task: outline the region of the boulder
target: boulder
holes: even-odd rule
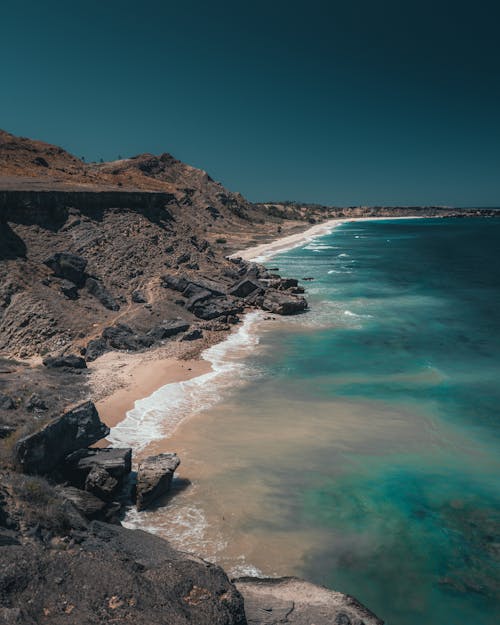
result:
[[[47,357],[43,360],[44,367],[53,368],[59,368],[64,367],[78,369],[83,369],[87,367],[86,363],[84,359],[78,356],[71,354],[59,356]]]
[[[267,290],[265,294],[262,306],[264,310],[268,311],[275,314],[284,315],[290,315],[302,312],[307,309],[307,301],[303,298],[295,295],[273,290]]]
[[[54,273],[58,277],[66,279],[73,283],[78,287],[82,287],[84,285],[86,278],[85,270],[88,262],[83,258],[74,254],[67,252],[59,252],[54,254],[44,261],[44,264],[48,266]]]
[[[119,481],[113,477],[102,467],[94,465],[88,474],[85,481],[85,490],[93,494],[104,501],[111,501],[114,495],[120,487]]]
[[[181,292],[185,290],[188,285],[188,281],[185,278],[175,275],[166,274],[161,277],[162,286]]]
[[[94,404],[88,401],[69,411],[48,423],[40,430],[19,440],[15,447],[15,458],[23,472],[42,474],[51,472],[67,455],[76,450],[93,444],[104,437],[109,433],[109,429],[100,419]]]
[[[148,335],[152,337],[156,340],[163,340],[171,337],[188,330],[191,324],[181,320],[165,320],[158,326],[149,331]]]
[[[131,448],[109,448],[97,448],[79,449],[66,456],[62,469],[66,478],[71,480],[76,486],[80,486],[84,484],[87,477],[94,467],[98,467],[105,470],[110,476],[121,482],[125,476],[129,474],[131,470],[131,462],[132,452]]]
[[[333,625],[383,625],[383,621],[352,597],[293,577],[285,578],[257,578],[245,577],[232,581],[243,597],[246,617],[248,625],[276,625],[280,623],[286,623],[292,625]]]
[[[93,361],[107,351],[108,347],[107,343],[102,337],[89,341],[86,347],[85,353],[86,361],[90,362]]]
[[[48,408],[44,399],[39,396],[39,395],[35,393],[31,395],[26,403],[26,409],[31,412],[35,412],[46,411]]]
[[[78,287],[73,283],[68,280],[62,280],[60,285],[60,289],[63,294],[66,297],[71,300],[77,300],[79,295],[78,292]]]
[[[5,410],[11,410],[16,408],[14,400],[9,396],[4,394],[3,394],[0,393],[0,409]]]
[[[203,335],[202,331],[199,329],[194,329],[189,332],[186,333],[181,339],[181,341],[191,341],[200,339],[204,336]]]
[[[12,425],[0,424],[0,439],[8,438],[11,435],[16,431],[16,427]]]
[[[148,457],[139,464],[137,475],[136,494],[136,507],[138,511],[145,509],[156,499],[170,490],[172,480],[175,471],[181,462],[175,453],[163,453],[155,456]]]
[[[248,278],[244,278],[244,279],[235,284],[229,291],[229,294],[235,297],[244,298],[255,292],[263,292],[263,288],[261,284],[260,284],[254,280]]]
[[[196,317],[206,320],[214,319],[222,316],[235,315],[242,312],[243,309],[241,305],[237,304],[233,301],[222,297],[215,298],[198,302],[193,306],[189,308]]]
[[[118,311],[120,307],[119,305],[113,297],[107,290],[104,286],[102,282],[92,277],[90,277],[85,280],[85,285],[89,293],[92,295],[106,308],[113,311]]]
[[[105,517],[106,502],[97,497],[93,493],[69,486],[64,487],[57,487],[56,489],[59,495],[71,502],[79,512],[85,516],[89,520],[106,518]]]
[[[110,347],[117,349],[122,349],[134,351],[149,347],[154,343],[154,338],[142,333],[137,333],[127,325],[123,324],[116,324],[118,325],[106,327],[102,333],[102,337]]]
[[[280,288],[285,290],[288,289],[294,288],[298,286],[298,281],[297,279],[289,278],[281,278],[280,281]]]
[[[146,299],[142,291],[138,290],[134,290],[136,291],[133,291],[131,296],[132,302],[137,303],[146,303]]]

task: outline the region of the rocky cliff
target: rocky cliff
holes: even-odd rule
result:
[[[271,582],[240,580],[233,586],[221,569],[172,550],[163,540],[101,521],[117,521],[117,496],[130,469],[130,450],[115,450],[109,455],[86,448],[106,433],[91,405],[68,411],[67,407],[89,399],[88,366],[108,350],[141,351],[160,345],[175,347],[176,356],[190,356],[223,337],[248,309],[259,308],[274,314],[296,314],[308,308],[302,289],[294,279],[285,279],[251,263],[227,257],[233,251],[302,229],[326,218],[371,215],[456,215],[477,214],[436,207],[412,208],[357,207],[337,208],[289,203],[253,204],[211,179],[207,173],[184,164],[166,153],[159,156],[145,154],[108,163],[87,163],[56,146],[0,132],[0,517],[0,623],[191,623],[230,624],[298,623],[370,625],[381,622],[350,598],[294,580]],[[145,496],[139,497],[139,508],[153,494],[167,489],[176,459],[169,458],[171,474],[144,472]]]

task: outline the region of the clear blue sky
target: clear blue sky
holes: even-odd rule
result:
[[[11,132],[59,144],[87,160],[108,159],[144,152],[167,152],[210,173],[216,179],[252,200],[287,199],[335,204],[415,204],[500,205],[500,12],[498,1],[397,0],[290,1],[124,0],[4,0],[1,10],[0,64],[1,70],[0,127]]]

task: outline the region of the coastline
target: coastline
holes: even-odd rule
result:
[[[175,342],[169,345],[168,349],[161,348],[140,353],[108,352],[89,366],[92,372],[91,385],[92,393],[101,418],[112,429],[125,420],[129,411],[133,410],[136,404],[167,385],[185,382],[212,372],[213,364],[202,356],[206,350],[225,341],[232,335],[238,334],[244,324],[240,324],[230,332],[220,333],[207,343],[192,345],[188,359],[182,352],[179,343]],[[348,220],[333,219],[313,226],[300,233],[289,235],[233,253],[231,257],[240,256],[247,260],[254,260],[265,254],[267,259],[280,252],[306,243],[314,238],[327,234],[335,227]]]
[[[181,348],[181,344],[177,342],[172,343],[167,347],[140,353],[108,352],[91,365],[92,373],[91,386],[101,418],[109,427],[114,428],[125,421],[129,412],[133,411],[139,403],[169,385],[179,385],[200,378],[201,383],[205,381],[205,377],[215,377],[214,364],[207,353],[211,348],[223,345],[228,339],[246,331],[245,321],[231,331],[218,333],[206,342],[193,345],[187,355]],[[325,236],[344,223],[368,221],[411,219],[421,219],[427,217],[415,216],[403,217],[363,217],[331,219],[312,226],[301,232],[283,236],[265,243],[239,250],[231,254],[230,258],[240,257],[247,261],[262,263],[280,253],[306,244],[321,236]],[[248,312],[243,319],[248,319]]]

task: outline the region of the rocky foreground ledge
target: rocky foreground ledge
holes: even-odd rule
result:
[[[167,541],[140,530],[130,530],[121,526],[119,518],[124,505],[130,505],[131,449],[89,448],[110,431],[101,421],[92,402],[85,402],[16,441],[12,449],[13,470],[3,472],[0,485],[0,624],[15,625],[92,625],[142,623],[150,625],[269,625],[287,623],[298,625],[381,625],[381,621],[351,597],[294,578],[274,579],[244,578],[230,581],[222,569],[199,558],[173,549]],[[174,454],[160,454],[144,460],[138,465],[135,492],[137,510],[141,510],[155,502],[161,505],[163,496],[168,491],[180,459]]]

